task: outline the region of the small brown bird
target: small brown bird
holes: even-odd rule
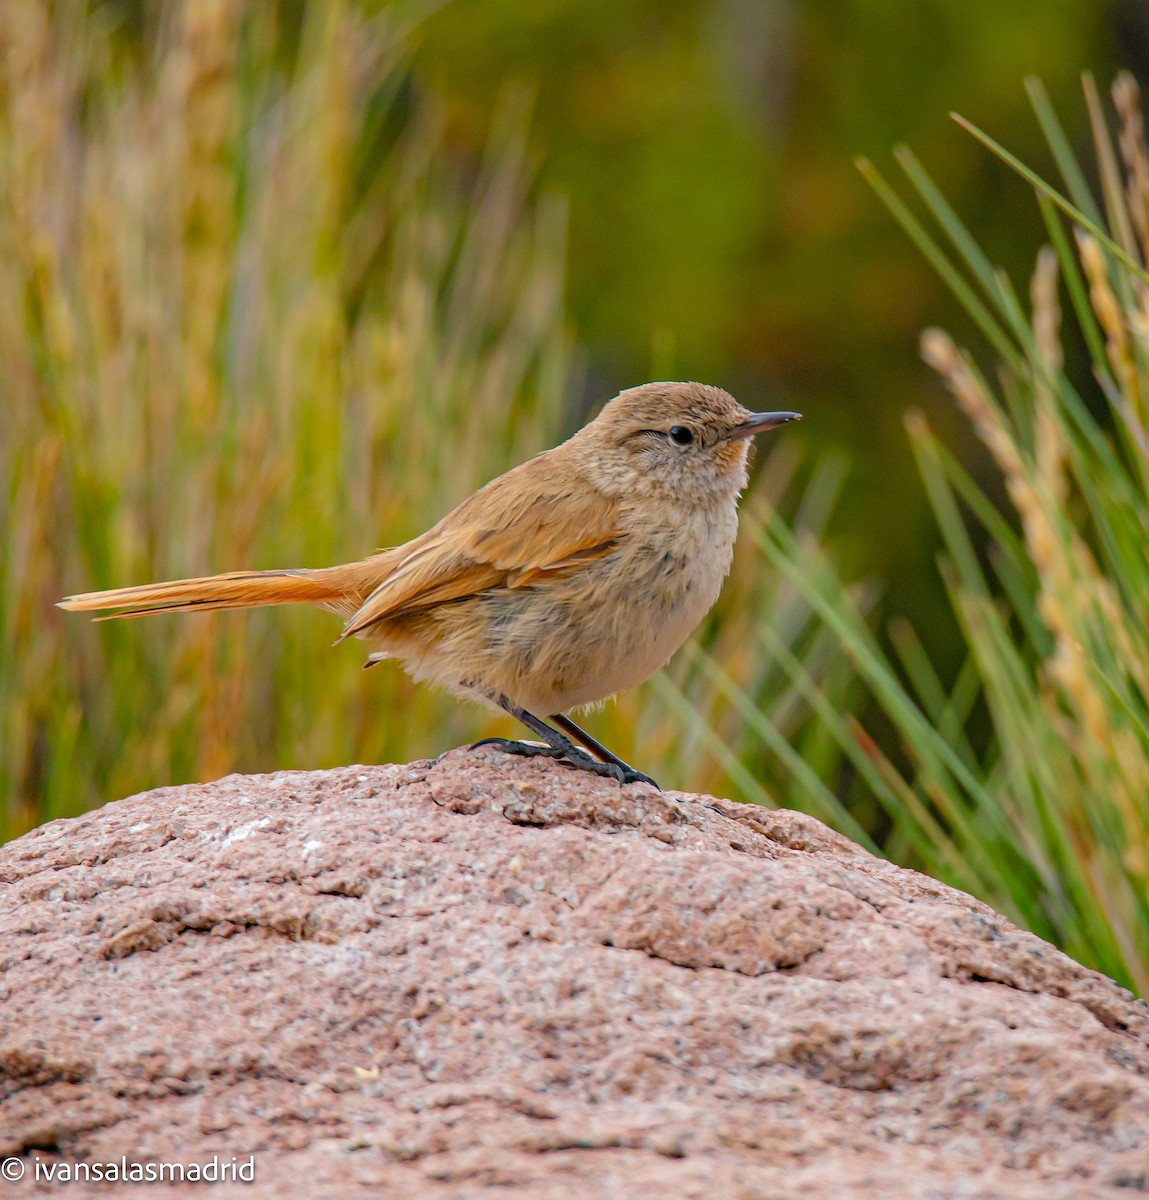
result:
[[[310,602],[347,618],[340,639],[359,635],[374,647],[367,664],[398,658],[412,676],[509,713],[546,742],[546,746],[487,738],[514,753],[548,755],[624,782],[655,782],[633,769],[564,715],[640,683],[668,661],[714,603],[730,567],[737,528],[737,499],[746,482],[749,438],[801,417],[796,412],[750,412],[720,388],[696,383],[661,382],[624,390],[572,438],[486,484],[420,537],[357,562],[321,569],[247,571],[77,595],[59,602],[67,610],[119,609],[112,618]]]

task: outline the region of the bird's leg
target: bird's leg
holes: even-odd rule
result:
[[[498,738],[488,738],[474,744],[472,748],[488,744],[497,745],[506,752],[526,756],[542,756],[566,759],[570,764],[598,775],[616,779],[620,783],[652,781],[618,762],[600,762],[584,751],[540,718],[514,704],[503,695],[492,697],[504,710],[545,741],[547,746],[541,747],[527,743]]]
[[[657,782],[650,777],[634,769],[608,749],[564,714],[552,714],[548,719],[556,725],[564,732],[604,762],[613,764],[621,769],[626,776],[626,782],[647,782],[661,790]]]
[[[502,696],[495,696],[495,700],[506,712],[544,740],[548,744],[540,746],[527,742],[495,737],[487,738],[473,744],[472,749],[485,745],[495,745],[506,752],[526,757],[541,756],[565,759],[580,768],[617,779],[622,783],[622,772],[611,764],[598,762],[533,714],[517,706]]]

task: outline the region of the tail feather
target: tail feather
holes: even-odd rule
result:
[[[298,603],[318,604],[346,615],[358,606],[363,584],[352,569],[364,564],[349,564],[348,568],[331,568],[319,570],[279,570],[235,572],[208,577],[149,584],[69,596],[57,603],[58,607],[71,611],[122,610],[108,612],[97,620],[136,617],[167,612],[206,611]]]

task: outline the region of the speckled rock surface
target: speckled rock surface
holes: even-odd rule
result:
[[[601,1197],[1055,1198],[1149,1193],[1149,1008],[963,894],[880,861],[806,817],[594,779],[547,760],[515,760],[488,748],[422,764],[244,777],[141,794],[75,820],[53,822],[0,850],[0,1156],[17,1155],[28,1174],[0,1191],[15,1196],[45,1190],[44,1165],[255,1160],[255,1183],[216,1183],[212,1196],[597,1198]],[[173,1196],[192,1186],[70,1183],[64,1195]]]

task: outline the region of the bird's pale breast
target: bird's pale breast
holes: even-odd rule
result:
[[[503,695],[528,711],[546,715],[592,704],[645,680],[668,661],[714,603],[730,564],[737,519],[733,499],[728,507],[664,511],[659,523],[634,522],[616,552],[569,574],[516,589],[496,588],[457,606],[446,606],[435,614],[436,637],[423,664],[411,663],[418,675],[467,691]]]

